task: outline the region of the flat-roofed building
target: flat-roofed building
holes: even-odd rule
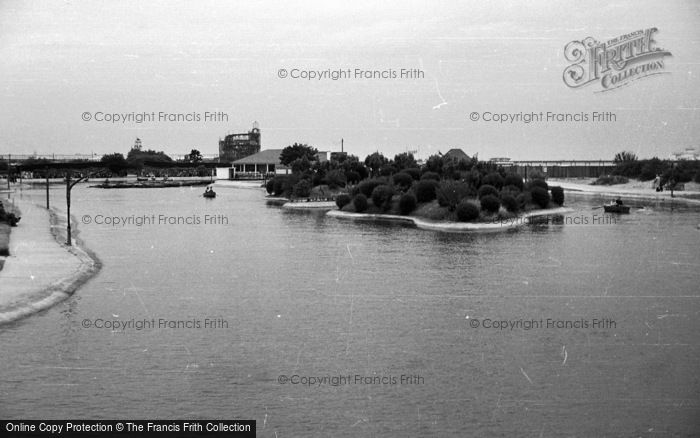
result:
[[[268,176],[276,174],[286,174],[291,173],[291,169],[285,166],[280,163],[280,156],[283,149],[268,149],[234,161],[230,167],[224,168],[217,168],[217,179],[263,179]]]

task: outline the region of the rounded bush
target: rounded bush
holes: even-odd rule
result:
[[[481,209],[490,213],[498,213],[500,206],[500,200],[494,195],[489,194],[480,198]]]
[[[353,201],[352,201],[356,212],[361,213],[367,210],[368,204],[367,198],[364,194],[360,193],[354,197]]]
[[[381,209],[387,209],[390,205],[392,197],[394,193],[392,188],[387,185],[381,185],[374,188],[372,193],[371,198],[375,206]]]
[[[537,187],[544,188],[542,189],[547,190],[549,189],[548,184],[543,180],[545,179],[534,179],[529,182],[529,186],[531,189]]]
[[[439,174],[435,172],[427,171],[421,176],[421,180],[431,180],[440,181],[440,176]]]
[[[525,191],[519,194],[515,197],[518,204],[519,208],[524,209],[528,204],[532,202],[532,198],[530,192],[526,191]]]
[[[504,186],[512,186],[510,185],[517,187],[521,192],[524,187],[524,184],[523,179],[520,175],[511,173],[513,174],[508,174],[504,179]]]
[[[505,194],[501,196],[501,202],[504,207],[505,208],[510,212],[517,212],[519,208],[519,203],[515,197],[509,194]]]
[[[416,168],[407,168],[402,171],[410,175],[413,179],[414,180],[418,181],[421,177],[420,169]]]
[[[406,172],[402,171],[402,172],[397,173],[392,176],[392,180],[394,185],[404,191],[410,188],[413,182],[412,176]]]
[[[479,199],[483,198],[484,196],[491,195],[495,197],[497,197],[499,193],[497,189],[493,186],[491,185],[485,184],[478,188],[478,195]]]
[[[501,198],[505,195],[510,195],[514,197],[515,197],[522,192],[521,191],[517,186],[511,185],[506,185],[501,189],[500,194]]]
[[[288,196],[292,194],[294,186],[298,181],[298,177],[295,175],[279,175],[273,178],[273,194],[276,196]]]
[[[462,222],[466,222],[473,221],[479,218],[479,210],[478,206],[473,203],[466,200],[462,200],[457,206],[456,211],[457,219]]]
[[[546,208],[549,203],[550,199],[549,192],[545,189],[541,187],[534,187],[530,192],[533,202],[542,208]]]
[[[502,176],[498,173],[496,172],[492,172],[494,173],[490,173],[483,178],[482,183],[482,184],[486,185],[490,185],[495,187],[498,189],[502,188],[504,185],[504,180]]]
[[[424,179],[417,182],[414,189],[417,201],[421,203],[429,202],[436,199],[436,190],[438,183],[431,179]]]
[[[302,198],[310,195],[312,187],[312,183],[307,179],[303,179],[294,185],[293,192],[294,196]]]
[[[361,179],[360,174],[354,171],[349,171],[345,173],[346,178],[348,183],[353,184],[354,184],[358,183]]]
[[[405,193],[400,197],[399,202],[399,210],[402,215],[407,215],[411,213],[416,208],[417,202],[415,195],[411,193]]]
[[[274,178],[270,179],[266,182],[266,190],[268,194],[272,194],[274,190]]]
[[[283,193],[283,179],[279,177],[276,177],[272,179],[273,187],[273,193],[276,197]]]
[[[329,171],[325,177],[325,180],[330,189],[333,190],[346,185],[347,178],[345,174],[342,170],[337,169],[335,170]]]
[[[445,180],[441,182],[436,190],[436,195],[439,205],[448,208],[448,211],[455,211],[456,207],[460,201],[468,197],[474,197],[474,190],[469,184],[452,180]]]
[[[553,202],[561,206],[564,202],[564,192],[563,188],[558,186],[555,186],[550,188],[551,194],[551,198]]]
[[[396,173],[397,173],[397,169],[395,166],[391,165],[385,165],[380,168],[379,172],[380,176],[390,176]]]
[[[344,193],[339,195],[336,198],[336,205],[337,205],[339,209],[341,209],[347,205],[352,201],[350,195]]]
[[[377,186],[384,185],[385,181],[381,179],[370,179],[362,181],[358,186],[358,189],[360,193],[364,194],[367,198],[371,197],[372,193]]]

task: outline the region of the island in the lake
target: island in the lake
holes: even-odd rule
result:
[[[270,196],[288,198],[290,208],[317,208],[336,209],[331,215],[339,217],[402,221],[426,228],[462,230],[510,227],[525,222],[517,220],[538,216],[564,213],[564,191],[560,186],[550,187],[541,173],[531,173],[528,179],[493,162],[480,161],[456,148],[444,154],[430,156],[421,166],[410,153],[397,154],[392,161],[377,152],[367,157],[363,163],[351,155],[339,154],[328,160],[317,160],[315,150],[305,145],[294,145],[284,150],[281,157],[292,170],[291,174],[277,175],[266,182],[265,187]]]

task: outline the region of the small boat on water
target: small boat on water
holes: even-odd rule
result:
[[[611,213],[628,214],[630,210],[630,207],[625,205],[615,204],[607,204],[603,206],[605,212],[607,213]]]
[[[216,196],[216,191],[215,193],[212,189],[208,188],[203,194],[203,197],[208,198],[215,198]]]

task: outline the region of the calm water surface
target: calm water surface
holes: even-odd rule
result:
[[[656,436],[700,434],[700,237],[698,208],[649,203],[610,224],[528,226],[512,233],[446,234],[386,224],[355,223],[308,212],[291,212],[265,203],[262,190],[218,187],[216,200],[203,200],[200,188],[145,190],[101,190],[80,186],[74,189],[72,210],[79,223],[86,214],[93,223],[77,225],[79,236],[103,261],[103,270],[68,300],[44,312],[0,328],[0,418],[47,418],[256,419],[260,437],[361,436]],[[83,320],[127,320],[226,321],[227,328],[84,329]],[[215,224],[122,226],[96,225],[97,215],[214,218]],[[549,318],[589,328],[484,328],[487,319],[538,322]],[[568,197],[572,218],[601,218],[601,199]],[[350,384],[304,386],[279,379],[344,376],[351,375]],[[16,196],[42,203],[42,190],[26,190]],[[594,319],[614,321],[614,325],[590,327]],[[53,203],[61,206],[63,194],[56,188]],[[413,384],[400,382],[401,375],[415,376]]]

